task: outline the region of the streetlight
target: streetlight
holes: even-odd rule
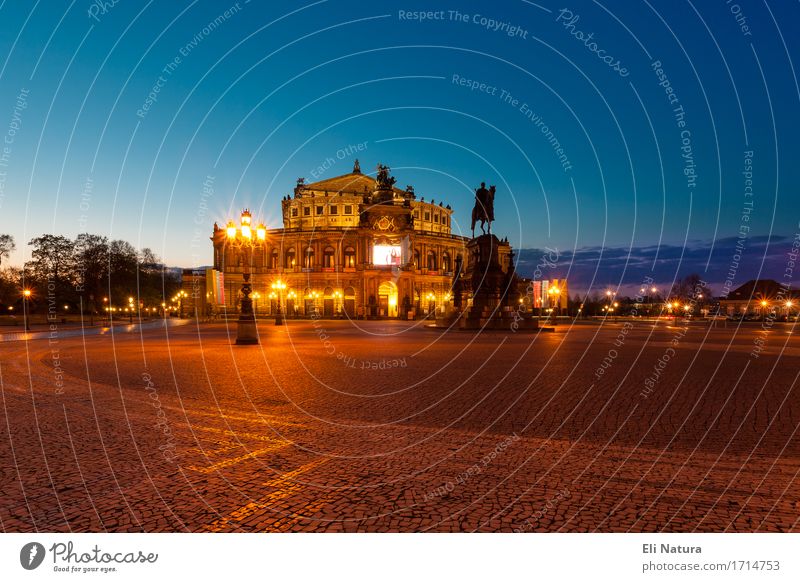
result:
[[[555,314],[550,318],[555,326],[557,316],[560,312],[560,288],[556,287],[552,287],[548,289],[548,292],[551,296],[551,303],[556,302],[554,303],[558,311],[554,312],[551,308],[551,313]]]
[[[24,289],[22,294],[23,298],[23,308],[24,324],[24,328],[26,332],[30,331],[30,325],[28,319],[28,305],[27,305],[32,293],[30,289]]]
[[[341,302],[342,293],[338,290],[336,290],[333,295],[334,297],[334,308],[333,310],[335,318],[340,314]],[[390,297],[389,302],[391,308],[392,300]]]
[[[236,345],[251,345],[259,343],[251,296],[252,288],[250,281],[250,259],[252,255],[252,248],[259,242],[263,243],[266,239],[266,229],[261,223],[256,229],[254,241],[251,225],[252,215],[246,208],[241,214],[240,227],[238,231],[232,220],[226,226],[227,239],[232,243],[238,243],[239,247],[246,250],[247,258],[243,272],[243,280],[241,290],[242,296],[240,312],[237,327]]]
[[[277,309],[275,321],[275,325],[283,325],[283,320],[281,306],[281,299],[282,293],[286,288],[286,284],[279,279],[271,285],[272,289],[277,291]]]
[[[181,290],[176,294],[176,299],[179,303],[179,318],[183,319],[184,315],[184,298],[188,297],[188,295],[185,291]]]
[[[765,321],[767,308],[769,304],[767,300],[761,300],[760,304],[762,308],[762,321]]]
[[[129,311],[129,323],[131,323],[132,325],[133,311],[134,311],[133,302],[134,300],[132,296],[128,298],[128,307],[125,311]]]

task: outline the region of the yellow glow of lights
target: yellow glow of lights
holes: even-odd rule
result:
[[[241,215],[241,224],[244,225],[250,225],[251,221],[251,215],[247,212],[243,212]]]
[[[397,299],[393,297],[391,297],[388,303],[390,307],[395,307],[397,304]]]
[[[691,306],[687,304],[688,305],[684,305],[684,309],[685,311],[689,311],[691,308]]]
[[[263,242],[266,238],[266,229],[264,225],[260,224],[257,229],[257,238]]]
[[[793,305],[792,301],[787,301],[785,305],[787,308],[791,308]]]
[[[23,296],[27,298],[31,296],[32,293],[30,289],[25,289],[23,292]]]
[[[230,238],[234,238],[236,237],[236,233],[237,231],[233,221],[229,221],[226,228],[227,232],[227,236]]]
[[[766,300],[762,300],[761,302],[761,306],[764,307],[765,307],[769,304],[768,303]]]
[[[282,290],[286,288],[287,286],[285,283],[280,280],[278,280],[271,285],[271,288],[274,289]]]
[[[247,225],[243,224],[241,228],[242,236],[245,238],[250,239],[252,235],[251,228]]]
[[[614,302],[613,305],[614,307],[618,307],[619,306],[618,302]]]

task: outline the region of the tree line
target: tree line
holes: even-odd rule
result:
[[[31,248],[30,259],[22,267],[4,266],[4,262],[16,248],[14,239],[9,235],[0,235],[0,313],[5,313],[21,303],[23,290],[30,289],[30,310],[35,313],[38,307],[55,303],[61,312],[63,308],[101,313],[109,306],[127,306],[129,296],[143,306],[159,307],[180,288],[180,276],[165,266],[149,247],[138,250],[128,242],[121,240],[109,240],[106,236],[84,233],[77,236],[74,240],[61,235],[45,234],[32,239],[28,244]]]

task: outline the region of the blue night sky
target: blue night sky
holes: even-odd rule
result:
[[[68,235],[89,231],[153,248],[169,265],[194,266],[211,262],[210,229],[248,206],[271,227],[280,227],[280,198],[290,193],[298,176],[310,181],[350,172],[355,156],[367,172],[380,162],[390,165],[400,187],[413,184],[418,195],[452,204],[463,233],[467,235],[474,188],[482,181],[497,185],[495,231],[521,250],[520,273],[530,275],[545,247],[558,248],[561,259],[553,274],[569,275],[575,289],[638,284],[647,276],[664,283],[695,270],[713,283],[724,281],[740,236],[744,250],[736,284],[758,275],[781,278],[798,224],[800,94],[794,64],[798,59],[800,8],[796,2],[650,0],[641,2],[348,2],[106,1],[4,2],[0,6],[0,155],[0,230],[17,238],[12,265],[27,259],[27,241],[45,231]],[[752,190],[746,191],[745,168],[752,171]],[[436,11],[420,22],[413,12]]]

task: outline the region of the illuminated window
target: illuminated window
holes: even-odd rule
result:
[[[329,246],[324,250],[323,255],[323,268],[335,268],[335,252],[334,248]]]
[[[344,251],[344,268],[355,268],[355,248],[347,246]]]
[[[429,251],[427,255],[427,267],[429,271],[433,271],[437,270],[437,261],[436,256],[433,251]]]
[[[306,250],[304,260],[304,268],[310,269],[314,267],[314,251],[312,247],[308,247]]]
[[[273,269],[277,269],[279,266],[279,253],[277,249],[273,249],[272,254],[271,252],[270,268]]]
[[[294,248],[289,248],[285,253],[285,268],[293,268],[295,265],[295,252]]]
[[[446,272],[452,272],[450,257],[448,253],[444,253],[442,256],[442,269]]]

